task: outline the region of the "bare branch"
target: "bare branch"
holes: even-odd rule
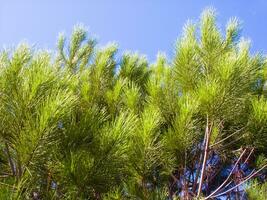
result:
[[[212,128],[212,123],[210,127],[209,126],[209,120],[207,115],[207,121],[205,135],[205,144],[204,155],[202,167],[201,173],[199,186],[197,196],[198,197],[200,196],[202,189],[202,187],[204,179],[206,165],[208,157],[209,149],[210,135]]]
[[[207,197],[204,199],[208,199],[212,196],[216,194],[227,182],[230,178],[239,162],[245,153],[246,152],[246,148],[239,157],[235,164],[230,173],[224,182],[214,191]]]
[[[244,129],[246,127],[244,127],[240,129],[231,134],[223,139],[211,145],[211,148],[219,144],[220,144],[234,135],[238,133]]]
[[[258,170],[252,174],[247,176],[247,178],[238,184],[233,187],[229,189],[224,192],[218,194],[214,196],[209,195],[209,196],[204,199],[213,198],[214,198],[225,194],[229,192],[230,192],[238,187],[244,183],[252,178],[265,168],[267,167],[267,164],[265,165]]]

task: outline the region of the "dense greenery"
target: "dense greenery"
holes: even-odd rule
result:
[[[94,39],[89,39],[85,30],[80,26],[75,27],[69,41],[63,35],[59,37],[56,56],[46,51],[36,50],[23,43],[13,50],[3,50],[0,55],[0,138],[1,156],[0,199],[147,199],[171,199],[216,198],[226,191],[226,195],[242,196],[237,198],[264,199],[264,191],[267,191],[266,183],[262,184],[266,179],[267,133],[267,93],[264,86],[267,76],[266,59],[262,54],[250,54],[248,41],[240,37],[240,23],[235,19],[231,19],[223,32],[217,27],[215,10],[209,9],[204,11],[199,22],[189,22],[184,26],[183,34],[177,42],[173,58],[170,62],[163,54],[159,54],[156,62],[151,64],[143,57],[136,54],[127,53],[118,58],[116,44],[110,44],[103,48],[99,48]],[[246,185],[247,194],[235,192],[242,180]],[[251,170],[249,175],[244,172],[242,165],[246,165]],[[221,174],[228,167],[231,171],[224,178]]]

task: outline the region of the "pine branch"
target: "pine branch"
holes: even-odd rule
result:
[[[212,128],[212,123],[210,126],[208,117],[207,115],[207,121],[205,135],[205,142],[204,155],[203,160],[201,173],[200,178],[199,186],[197,194],[197,197],[199,197],[202,191],[202,187],[204,180],[206,165],[208,157],[209,152],[209,148],[210,136]]]
[[[252,173],[246,177],[243,181],[231,188],[221,193],[216,195],[217,194],[210,195],[204,199],[206,200],[206,199],[218,197],[228,193],[237,188],[241,185],[249,180],[259,173],[261,171],[267,167],[267,164],[265,165],[258,170],[256,172]]]
[[[242,158],[244,154],[245,154],[247,149],[245,149],[241,154],[236,162],[228,176],[222,184],[214,191],[207,197],[205,198],[207,199],[211,197],[217,193],[228,181],[231,177],[235,169]]]
[[[246,127],[244,127],[234,132],[228,136],[215,143],[210,146],[210,148],[211,148],[220,144],[228,139],[241,131]]]

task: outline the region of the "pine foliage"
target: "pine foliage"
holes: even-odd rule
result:
[[[86,30],[80,25],[75,27],[69,40],[62,33],[58,40],[56,56],[49,52],[37,50],[22,43],[16,49],[4,50],[0,53],[0,118],[1,176],[0,199],[102,199],[106,200],[125,199],[169,199],[215,198],[225,190],[220,189],[221,180],[211,180],[212,176],[221,173],[222,168],[209,163],[215,157],[219,158],[219,165],[225,167],[239,158],[245,164],[250,162],[249,167],[262,170],[252,177],[258,177],[258,182],[251,182],[252,188],[247,190],[247,194],[250,199],[265,199],[258,195],[256,187],[264,190],[266,184],[259,184],[266,180],[267,132],[266,67],[266,57],[260,54],[251,54],[249,42],[240,36],[240,24],[236,18],[230,19],[223,32],[216,23],[216,13],[214,9],[206,9],[198,22],[189,22],[185,25],[182,35],[176,42],[173,58],[169,61],[163,53],[159,53],[155,63],[149,63],[144,56],[127,52],[118,58],[117,54],[118,48],[116,44],[109,44],[104,47],[99,47],[94,39],[88,37]],[[206,189],[210,184],[218,186],[218,191],[214,188]],[[235,180],[230,173],[231,181]],[[243,155],[248,155],[246,160]],[[213,171],[207,171],[213,167]]]

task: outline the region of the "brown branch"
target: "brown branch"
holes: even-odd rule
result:
[[[214,191],[207,197],[204,199],[207,199],[216,194],[227,182],[230,178],[239,162],[245,153],[246,152],[246,148],[239,157],[235,164],[230,173],[224,182]]]
[[[233,187],[229,189],[224,192],[218,194],[214,196],[209,195],[209,196],[205,198],[205,200],[209,198],[214,198],[225,194],[229,192],[230,192],[238,187],[244,183],[252,178],[265,168],[267,167],[267,164],[265,165],[258,170],[252,174],[247,176],[247,178],[238,184]]]
[[[171,176],[174,180],[175,182],[175,183],[179,181],[172,173]]]
[[[199,164],[203,162],[203,155],[201,151],[200,156],[198,166],[195,178],[192,189],[193,194],[194,193],[197,187],[198,178],[201,170],[201,164]]]
[[[222,148],[224,148],[224,149],[229,146],[235,143],[243,138],[244,136],[243,135],[234,140],[228,143],[222,147],[220,147],[216,150],[220,149],[219,150]]]
[[[237,133],[238,133],[244,129],[245,127],[242,128],[236,131],[228,136],[217,142],[211,145],[211,147],[213,147],[223,142],[231,137]]]
[[[253,147],[251,151],[244,162],[245,163],[247,163],[251,156],[254,150],[254,149]]]
[[[200,195],[202,190],[202,186],[204,181],[205,170],[208,157],[209,150],[210,134],[212,129],[213,128],[209,127],[209,123],[208,116],[207,117],[207,121],[205,133],[205,145],[203,161],[202,166],[200,180],[197,196],[198,198]]]

